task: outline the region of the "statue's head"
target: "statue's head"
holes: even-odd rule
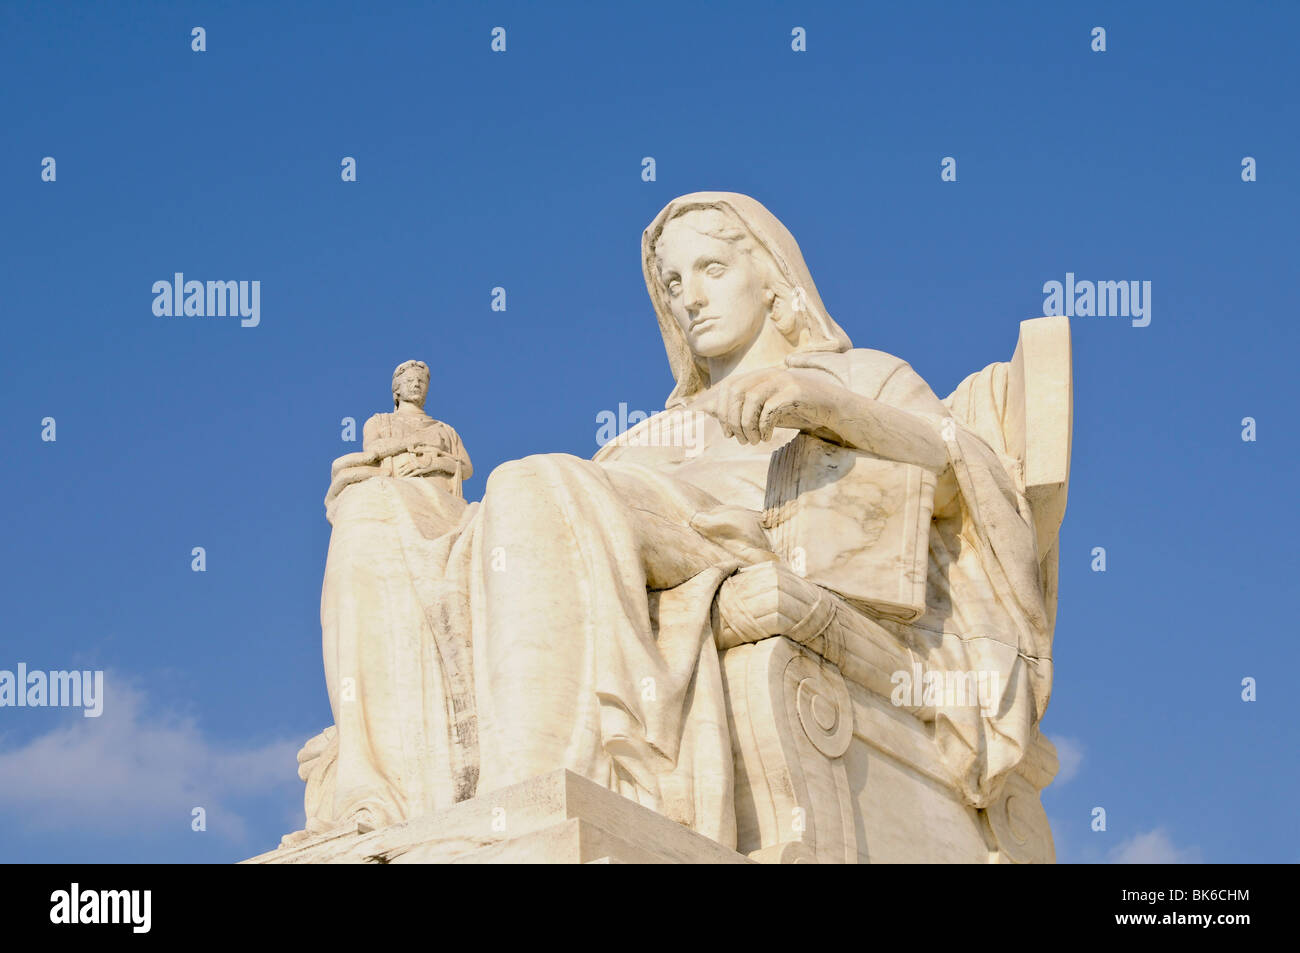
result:
[[[724,207],[687,207],[666,222],[654,246],[657,276],[670,311],[696,358],[719,358],[748,348],[760,334],[765,322],[773,322],[793,348],[802,329],[794,288],[786,281],[772,259],[739,220]]]
[[[643,269],[677,384],[667,403],[670,408],[709,386],[708,361],[747,350],[769,323],[789,345],[790,351],[849,350],[850,340],[825,311],[800,252],[790,232],[755,199],[734,193],[693,193],[671,201],[646,230],[642,241]]]
[[[395,369],[392,379],[392,392],[395,408],[403,401],[409,402],[423,409],[429,388],[430,374],[429,368],[423,361],[411,360],[401,364]]]

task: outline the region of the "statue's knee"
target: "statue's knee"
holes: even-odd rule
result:
[[[384,519],[391,511],[387,489],[383,484],[390,478],[382,477],[372,477],[351,484],[343,488],[333,503],[333,522],[336,528],[341,524],[346,524],[357,520]]]
[[[489,474],[485,486],[485,497],[498,495],[506,489],[528,484],[536,479],[536,469],[530,457],[516,460],[507,461],[499,465]]]
[[[557,483],[557,477],[569,468],[587,462],[567,454],[552,453],[532,455],[503,463],[494,469],[487,479],[484,500],[507,493],[541,494],[546,492]]]

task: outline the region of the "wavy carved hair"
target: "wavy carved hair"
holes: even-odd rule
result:
[[[399,406],[398,383],[404,372],[411,368],[419,368],[422,374],[425,382],[426,395],[430,379],[430,371],[428,365],[421,361],[415,360],[410,360],[401,364],[394,370],[392,378],[392,395],[395,409]]]
[[[656,251],[663,230],[668,224],[693,217],[695,221],[682,221],[701,235],[730,243],[757,263],[768,292],[769,318],[790,344],[797,348],[807,335],[808,327],[806,302],[801,291],[787,279],[772,257],[738,217],[729,208],[702,204],[684,205],[664,222],[654,239]],[[721,218],[723,222],[706,225],[698,221],[705,216]]]

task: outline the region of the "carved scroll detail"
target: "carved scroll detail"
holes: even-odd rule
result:
[[[843,757],[852,738],[852,710],[847,688],[839,670],[786,638],[778,637],[726,650],[722,656],[736,769],[738,849],[763,862],[857,863],[857,847],[852,802]]]
[[[1014,774],[1008,777],[1001,795],[985,812],[996,839],[998,849],[1008,862],[1020,864],[1056,862],[1048,818],[1042,806],[1039,793],[1022,775]]]

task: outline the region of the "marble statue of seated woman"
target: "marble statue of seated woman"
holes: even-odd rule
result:
[[[454,434],[435,434],[412,414],[420,379],[404,364],[393,382],[397,411],[366,435],[366,451],[336,468],[328,506],[333,527],[320,606],[326,678],[335,725],[300,755],[308,785],[308,833],[351,823],[368,829],[415,817],[558,768],[567,768],[729,846],[735,847],[734,769],[717,647],[715,601],[722,583],[740,569],[769,561],[796,570],[768,512],[772,455],[801,433],[832,449],[844,448],[922,476],[896,490],[826,497],[818,538],[848,554],[878,545],[885,517],[863,517],[862,506],[908,506],[922,515],[915,611],[895,615],[899,667],[921,653],[933,667],[997,672],[1001,695],[984,708],[944,720],[935,730],[957,790],[980,806],[1022,756],[1051,687],[1050,634],[1034,536],[1014,482],[996,453],[955,418],[904,360],[853,345],[825,308],[793,236],[765,207],[745,195],[708,192],[675,198],[642,235],[642,268],[676,383],[659,422],[691,414],[690,450],[669,441],[615,441],[590,460],[548,453],[505,463],[490,474],[482,501],[450,503],[415,475],[468,476],[469,461]]]

